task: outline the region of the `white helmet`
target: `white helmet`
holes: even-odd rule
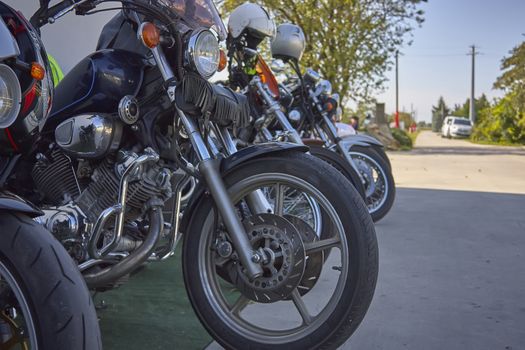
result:
[[[277,33],[271,44],[272,57],[286,60],[295,59],[299,62],[305,50],[306,42],[305,36],[300,26],[289,23],[285,23],[277,26]]]
[[[270,17],[267,11],[257,4],[249,3],[244,3],[236,8],[230,15],[228,23],[228,30],[231,36],[235,39],[245,33],[251,36],[262,40],[265,37],[275,37],[275,23]]]

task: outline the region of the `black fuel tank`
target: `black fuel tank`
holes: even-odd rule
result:
[[[69,72],[55,89],[54,99],[51,114],[46,123],[45,129],[51,131],[60,123],[66,119],[82,113],[116,113],[120,100],[126,95],[135,95],[141,87],[144,72],[145,62],[143,56],[129,51],[110,49],[106,49],[94,53],[84,59]]]

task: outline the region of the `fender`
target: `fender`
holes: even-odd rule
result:
[[[220,170],[223,177],[227,175],[240,165],[250,160],[269,155],[275,155],[287,151],[301,152],[306,153],[310,149],[306,146],[292,143],[282,142],[278,143],[274,142],[269,142],[250,146],[239,151],[228,157],[221,160]],[[205,192],[205,186],[200,180],[184,211],[179,230],[184,233],[190,221],[194,209]]]
[[[328,163],[334,167],[338,170],[350,181],[361,197],[364,201],[366,198],[365,189],[359,175],[353,167],[348,162],[344,157],[337,153],[326,148],[315,145],[310,145],[310,153],[314,156]]]
[[[383,145],[380,141],[373,137],[368,135],[361,134],[357,134],[355,135],[349,135],[342,138],[342,142],[349,150],[352,146],[356,145],[365,147],[374,146],[384,147]]]
[[[29,215],[31,217],[36,217],[44,215],[42,211],[29,202],[9,192],[5,191],[0,191],[0,211],[12,211],[21,213]]]

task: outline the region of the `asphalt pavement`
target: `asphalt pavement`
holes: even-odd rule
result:
[[[421,350],[494,350],[525,350],[525,149],[474,145],[462,140],[447,140],[427,131],[419,135],[414,151],[390,153],[397,190],[397,197],[392,210],[376,227],[380,253],[379,279],[374,299],[362,324],[342,349]],[[199,323],[189,305],[181,278],[179,257],[160,264],[152,264],[119,289],[98,295],[95,302],[106,301],[106,308],[100,312],[105,349],[219,349]]]
[[[430,132],[424,132],[419,135],[414,151],[390,153],[395,180],[398,185],[396,201],[392,210],[376,227],[380,253],[380,272],[375,296],[368,313],[360,327],[341,349],[422,350],[510,350],[525,349],[525,149],[520,147],[485,146],[472,144],[464,140],[448,140]],[[213,343],[207,349],[222,349]]]

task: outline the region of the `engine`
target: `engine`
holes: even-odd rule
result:
[[[64,245],[79,263],[88,258],[86,247],[94,226],[104,210],[118,203],[120,185],[126,170],[141,156],[133,151],[121,149],[115,154],[110,155],[102,160],[75,160],[66,155],[61,149],[55,146],[46,154],[39,154],[31,173],[36,188],[42,197],[45,215],[39,219]],[[152,198],[164,202],[172,196],[171,171],[162,166],[161,162],[148,162],[139,166],[133,171],[127,174],[128,185],[125,206],[125,220],[129,227],[135,226],[134,222],[140,219],[146,210],[146,205]],[[123,239],[127,248],[139,245],[141,240],[135,233],[126,238],[126,231]],[[107,232],[113,229],[114,220],[107,220]],[[129,244],[130,240],[136,240],[137,244]]]

